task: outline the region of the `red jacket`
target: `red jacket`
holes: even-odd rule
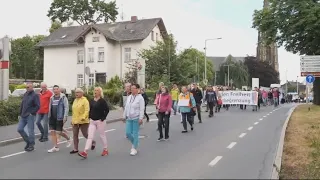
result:
[[[52,96],[53,95],[51,91],[47,90],[48,91],[42,92],[39,93],[40,99],[40,108],[38,112],[38,114],[47,114],[49,111],[49,107],[50,99]]]
[[[159,112],[171,112],[172,104],[172,100],[171,96],[167,93],[163,93],[165,94],[160,94],[156,104],[157,108]]]

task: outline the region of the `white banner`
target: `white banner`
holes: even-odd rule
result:
[[[222,99],[222,103],[225,104],[235,104],[252,105],[257,105],[258,101],[258,93],[255,91],[221,91]]]

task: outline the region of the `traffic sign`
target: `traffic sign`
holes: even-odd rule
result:
[[[320,56],[301,56],[300,59],[300,66],[301,76],[305,76],[312,75],[314,77],[320,77]]]
[[[313,75],[310,75],[306,76],[306,82],[309,83],[313,83],[315,81],[315,77]]]

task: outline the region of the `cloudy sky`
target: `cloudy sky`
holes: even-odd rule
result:
[[[262,8],[263,0],[160,0],[117,0],[120,14],[123,10],[124,20],[129,20],[131,16],[135,15],[139,18],[147,18],[162,17],[167,28],[170,32],[174,34],[178,42],[178,48],[194,47],[203,50],[205,39],[222,37],[221,40],[207,42],[207,54],[210,56],[226,56],[230,54],[234,56],[256,55],[257,31],[251,28],[253,10]],[[26,35],[49,34],[48,30],[50,25],[50,20],[46,15],[52,0],[0,0],[1,7],[0,14],[0,21],[1,25],[0,32],[0,37],[7,35],[15,38]],[[283,83],[286,79],[286,75],[288,80],[296,80],[300,73],[299,62],[299,56],[285,51],[283,48],[279,49],[280,78]],[[299,78],[300,82],[304,78]]]

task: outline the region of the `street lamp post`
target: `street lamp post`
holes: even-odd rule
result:
[[[299,96],[299,90],[298,77],[300,76],[297,76],[297,93]]]
[[[204,71],[205,75],[205,79],[207,82],[207,59],[206,55],[207,45],[207,41],[219,40],[223,38],[220,37],[219,38],[207,39],[205,39],[205,49],[204,47],[205,53],[205,73]]]

